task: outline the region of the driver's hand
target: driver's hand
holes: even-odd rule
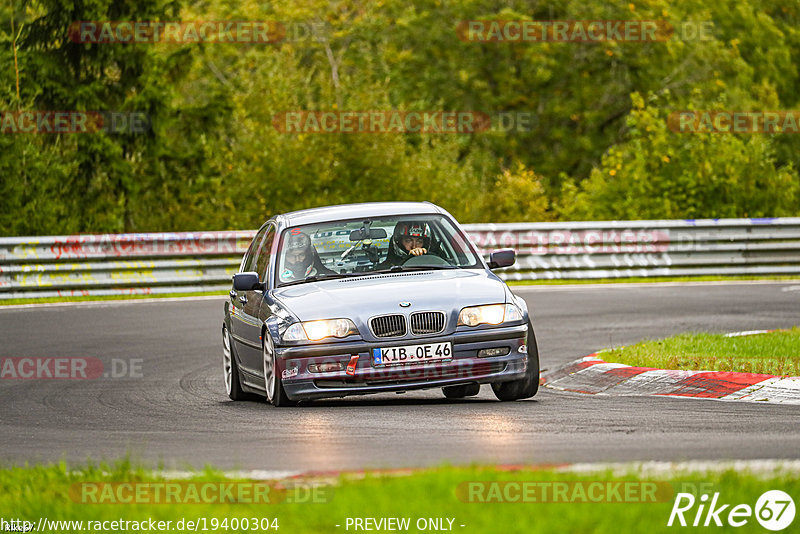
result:
[[[427,253],[427,249],[419,247],[421,248],[415,248],[409,251],[409,254],[414,256],[418,256],[423,255]]]

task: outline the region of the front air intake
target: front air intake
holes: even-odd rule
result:
[[[416,335],[438,334],[444,330],[445,322],[445,314],[442,312],[436,311],[434,312],[418,312],[411,314],[410,320],[411,324],[411,332]]]
[[[369,323],[371,331],[376,337],[383,338],[402,337],[406,332],[406,321],[404,316],[399,314],[388,315],[375,317],[370,319]]]

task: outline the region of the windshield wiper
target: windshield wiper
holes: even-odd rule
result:
[[[279,287],[283,287],[300,284],[307,282],[313,282],[343,278],[352,276],[356,273],[335,273],[331,274],[323,274],[311,275],[305,278],[292,281],[281,284]]]
[[[458,266],[450,265],[416,265],[414,266],[392,266],[392,268],[373,271],[369,274],[382,273],[408,272],[411,271],[438,270],[443,270],[458,269]]]
[[[458,269],[458,266],[450,265],[416,265],[414,266],[401,266],[401,270],[404,271],[432,270],[443,270]]]
[[[353,277],[366,276],[378,274],[394,273],[433,270],[443,270],[458,269],[461,267],[450,265],[420,265],[416,266],[392,266],[392,268],[372,271],[327,274],[311,275],[305,278],[283,283],[278,287],[286,287],[300,284],[308,282],[313,282]]]

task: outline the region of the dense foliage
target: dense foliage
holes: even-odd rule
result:
[[[0,8],[0,110],[111,110],[147,112],[153,128],[144,133],[0,134],[0,235],[254,228],[272,213],[327,204],[379,200],[429,200],[444,206],[463,222],[776,216],[800,215],[800,134],[675,133],[667,127],[668,116],[676,110],[800,110],[800,4],[787,0],[650,0],[627,3],[569,0],[496,2],[488,0],[296,0],[267,5],[259,1],[191,0],[17,0]],[[531,129],[467,134],[280,133],[272,124],[275,114],[292,110],[469,110],[495,114],[517,112],[534,116]],[[77,43],[68,38],[73,21],[237,20],[283,21],[292,32],[275,43]],[[465,42],[459,38],[458,21],[473,20],[663,20],[680,30],[669,40],[657,42]],[[702,40],[678,33],[706,21],[712,22]]]

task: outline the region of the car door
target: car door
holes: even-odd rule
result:
[[[264,295],[263,290],[238,291],[237,296],[236,322],[232,321],[232,328],[239,339],[241,370],[247,375],[241,378],[254,387],[260,387],[263,376],[263,365],[261,349],[261,329],[265,318],[261,317],[261,311]],[[266,276],[275,236],[275,226],[269,222],[263,229],[263,237],[254,249],[245,270],[257,272],[262,283],[267,281]]]
[[[255,357],[253,353],[260,354],[260,341],[257,334],[254,339],[250,337],[249,332],[246,308],[250,308],[248,304],[250,291],[241,291],[232,289],[230,293],[231,301],[231,334],[239,361],[240,370],[247,374],[252,374],[253,361]],[[264,225],[257,233],[250,245],[240,265],[239,272],[250,272],[256,270],[257,257],[270,225]],[[246,375],[242,377],[245,382],[251,382]]]

